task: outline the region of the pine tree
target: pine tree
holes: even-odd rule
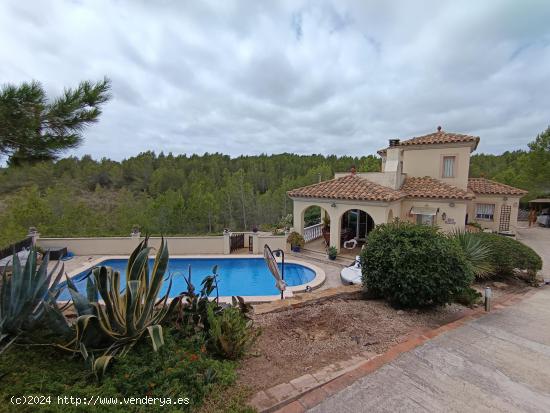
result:
[[[97,82],[83,81],[74,89],[66,89],[62,95],[52,100],[48,100],[43,86],[38,81],[26,82],[18,86],[7,84],[0,89],[0,156],[7,156],[9,165],[20,165],[26,163],[34,163],[38,161],[57,159],[66,150],[79,146],[83,139],[82,134],[86,126],[97,121],[101,113],[101,106],[110,99],[110,81],[106,78]]]

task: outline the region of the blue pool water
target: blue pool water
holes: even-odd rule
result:
[[[201,288],[200,284],[204,277],[211,274],[214,265],[218,265],[218,284],[220,296],[247,296],[276,295],[280,293],[275,286],[275,279],[271,274],[263,258],[171,258],[169,262],[165,277],[169,274],[173,274],[173,284],[169,295],[173,297],[186,290],[186,284],[183,277],[188,275],[188,269],[191,265],[192,273],[192,282],[198,292]],[[298,264],[286,263],[284,274],[285,281],[288,286],[295,286],[311,282],[315,277],[315,272],[309,268]],[[125,287],[125,274],[127,259],[111,259],[100,262],[97,266],[109,266],[121,273],[121,288]],[[78,289],[84,295],[86,290],[86,280],[85,276],[89,273],[89,269],[71,278]],[[65,287],[58,299],[63,300],[70,300],[70,295]],[[169,283],[165,282],[159,294],[160,297],[165,294]],[[153,260],[149,259],[149,267],[152,268]]]

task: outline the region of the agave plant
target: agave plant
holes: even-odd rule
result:
[[[197,295],[195,287],[192,281],[192,272],[190,266],[188,270],[188,277],[183,276],[187,286],[187,291],[180,294],[179,298],[176,324],[181,328],[188,329],[193,332],[208,331],[209,327],[209,323],[207,313],[210,307],[215,314],[219,314],[221,308],[219,304],[219,299],[217,279],[218,266],[214,266],[212,270],[212,274],[205,277],[201,283],[201,289]],[[215,299],[211,300],[210,295],[216,290],[216,295]]]
[[[63,273],[63,266],[58,262],[52,271],[48,271],[49,257],[48,252],[44,255],[42,263],[38,266],[37,259],[37,251],[34,246],[30,251],[25,264],[23,268],[17,254],[13,254],[12,271],[10,276],[5,267],[0,279],[0,354],[24,332],[29,332],[42,318],[49,307],[49,303],[54,301],[58,293],[58,285]]]
[[[94,373],[105,370],[111,357],[117,354],[124,355],[147,332],[150,337],[155,351],[164,344],[163,334],[161,324],[177,303],[177,298],[168,303],[172,282],[171,278],[166,294],[159,300],[158,295],[163,283],[169,257],[166,243],[163,238],[157,252],[152,270],[149,270],[148,259],[151,248],[146,245],[148,240],[146,237],[131,254],[126,269],[126,284],[122,293],[120,286],[120,273],[107,266],[94,268],[87,281],[86,295],[79,293],[70,279],[66,281],[78,317],[76,321],[76,337],[71,344],[73,350],[81,353],[87,362],[91,363]],[[92,357],[95,351],[100,351],[104,354],[96,359]]]
[[[480,238],[476,233],[461,231],[455,231],[451,236],[454,241],[461,247],[467,259],[476,278],[481,279],[488,277],[492,273],[493,269],[489,261],[491,252],[490,248]]]

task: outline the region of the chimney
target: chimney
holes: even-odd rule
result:
[[[442,128],[441,126],[438,126],[437,129],[438,132],[441,132]]]
[[[352,165],[350,169],[351,176],[352,175],[356,175],[356,169],[355,165]]]
[[[389,139],[389,147],[392,148],[390,147],[395,147],[399,145],[400,141],[399,139]]]

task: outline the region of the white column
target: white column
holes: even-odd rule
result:
[[[341,226],[339,217],[336,211],[334,214],[330,214],[330,222],[331,220],[330,229],[330,246],[335,246],[339,253],[340,249],[341,231]]]
[[[260,254],[260,252],[262,248],[260,245],[258,233],[253,233],[252,236],[252,244],[253,242],[252,249],[252,253],[255,254]]]
[[[294,226],[293,230],[297,232],[302,235],[303,235],[303,226],[304,228],[303,218],[302,214],[304,210],[299,203],[300,202],[294,201],[293,216],[293,222]]]
[[[38,231],[35,227],[30,227],[28,231],[28,235],[27,236],[32,238],[32,245],[35,246],[40,236],[39,232]]]
[[[224,247],[223,245],[224,250],[224,254],[226,255],[230,254],[230,232],[228,231],[224,231],[223,237]]]

